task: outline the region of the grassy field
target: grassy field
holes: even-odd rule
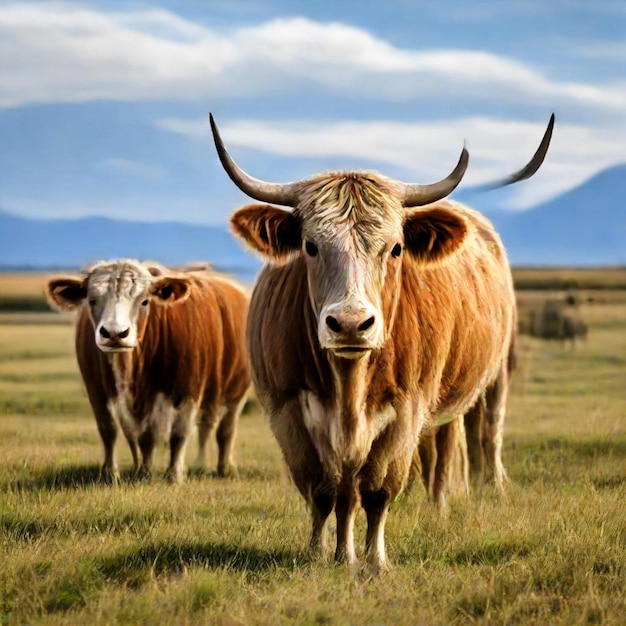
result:
[[[592,268],[533,268],[518,267],[512,269],[517,290],[589,289],[596,290],[626,289],[626,267],[615,267],[598,269]]]
[[[420,487],[397,501],[390,516],[386,534],[393,571],[370,581],[326,560],[311,561],[305,551],[310,526],[306,508],[288,479],[269,429],[254,406],[242,417],[237,447],[238,477],[226,480],[192,473],[182,486],[171,486],[159,475],[150,483],[132,483],[127,475],[118,487],[107,487],[97,481],[102,448],[74,361],[72,318],[54,314],[0,314],[0,623],[6,624],[431,624],[624,624],[626,611],[626,304],[622,295],[604,292],[581,309],[590,326],[588,341],[572,349],[523,336],[507,421],[504,457],[512,483],[504,501],[488,490],[482,499],[453,501],[449,516],[443,519],[425,502]],[[122,467],[130,467],[130,455],[124,441],[118,442]],[[364,518],[359,516],[357,534],[360,548],[364,539]],[[166,453],[161,449],[158,466],[165,470]],[[187,455],[192,461],[197,442],[191,441]],[[540,297],[530,292],[523,299]]]

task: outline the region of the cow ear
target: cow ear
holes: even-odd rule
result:
[[[46,296],[49,303],[56,308],[65,311],[71,311],[75,310],[81,306],[83,301],[87,296],[87,290],[83,279],[72,277],[57,277],[49,280],[45,287]]]
[[[271,205],[255,205],[247,206],[235,212],[231,219],[231,225],[235,234],[241,237],[253,248],[266,257],[279,262],[284,262],[295,252],[299,251],[301,247],[301,225],[299,219],[290,212]]]
[[[435,208],[427,210],[420,210],[411,214],[405,219],[404,228],[405,248],[419,263],[428,265],[439,262],[460,248],[464,241],[467,233],[467,224],[464,218],[452,210],[441,208]]]
[[[188,278],[168,276],[164,276],[154,281],[150,287],[150,293],[158,304],[172,304],[176,302],[182,302],[189,297],[191,289],[191,284]]]

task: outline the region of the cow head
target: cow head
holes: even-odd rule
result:
[[[213,132],[221,161],[233,181],[245,192],[256,199],[291,206],[293,211],[268,204],[254,204],[237,211],[231,219],[234,231],[267,259],[279,263],[300,257],[306,266],[309,298],[317,321],[318,339],[321,347],[342,358],[358,358],[383,345],[393,322],[397,299],[400,291],[403,257],[408,254],[424,266],[439,262],[458,248],[464,242],[467,226],[463,217],[451,210],[442,207],[411,210],[436,201],[449,194],[461,180],[467,166],[468,154],[464,149],[455,170],[446,178],[431,185],[414,185],[397,182],[369,173],[337,173],[319,176],[307,181],[280,185],[261,182],[245,174],[232,160],[224,148],[213,120]]]
[[[96,345],[104,352],[130,351],[141,342],[145,329],[151,301],[162,306],[185,300],[189,295],[190,283],[187,278],[167,275],[164,267],[143,264],[133,260],[119,260],[111,262],[100,262],[86,269],[83,277],[56,277],[49,280],[46,287],[46,292],[49,302],[57,308],[67,311],[75,310],[86,303],[94,329]]]

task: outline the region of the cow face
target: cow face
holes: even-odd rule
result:
[[[281,263],[300,256],[306,266],[309,298],[316,317],[319,345],[340,358],[357,359],[382,346],[391,329],[401,284],[403,258],[406,254],[422,266],[439,262],[459,247],[464,240],[467,226],[463,218],[451,210],[436,208],[406,211],[392,182],[372,175],[336,174],[314,179],[302,187],[297,207],[291,212],[269,205],[251,205],[236,212],[231,220],[235,232],[269,260]]]
[[[120,352],[133,350],[142,339],[149,313],[151,303],[168,304],[182,301],[188,297],[190,284],[187,278],[162,275],[163,267],[150,267],[134,261],[100,262],[87,270],[85,278],[59,277],[49,280],[47,287],[48,300],[55,306],[63,310],[75,310],[86,302],[94,329],[96,345],[104,352]]]

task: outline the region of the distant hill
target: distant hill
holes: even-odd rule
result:
[[[208,261],[217,269],[224,270],[236,275],[243,280],[251,280],[260,266],[259,260],[243,249],[241,243],[224,227],[186,224],[171,222],[146,223],[97,218],[46,220],[25,219],[0,212],[0,267],[6,269],[76,269],[96,260],[122,257],[156,260],[167,265],[176,266],[199,261]]]
[[[209,261],[217,268],[229,271],[243,280],[251,281],[261,264],[224,226],[209,226],[167,222],[146,223],[96,218],[69,220],[45,220],[25,219],[0,212],[0,269],[75,269],[95,260],[122,257],[157,260],[167,265],[177,266],[201,260]],[[597,266],[626,265],[626,164],[605,170],[576,188],[534,208],[523,212],[496,211],[499,192],[473,193],[469,190],[460,192],[456,197],[483,211],[492,219],[503,238],[513,264],[528,266]]]

